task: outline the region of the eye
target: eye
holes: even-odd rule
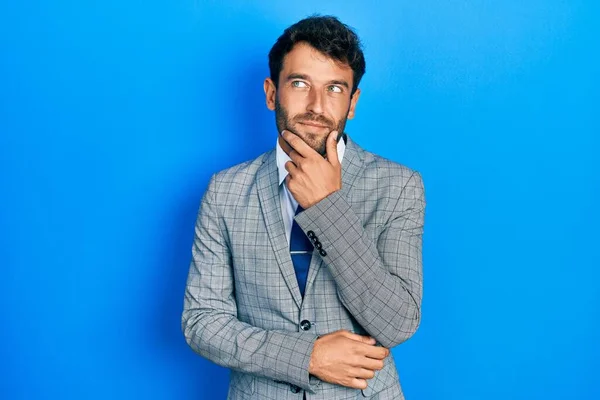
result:
[[[292,81],[292,86],[298,88],[305,88],[309,86],[305,83],[306,82],[296,80],[294,81]]]
[[[339,86],[335,85],[331,85],[327,87],[329,92],[338,93],[342,93],[342,89]]]

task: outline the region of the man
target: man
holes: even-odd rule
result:
[[[423,186],[419,173],[365,151],[343,133],[347,119],[353,118],[360,94],[359,83],[366,66],[357,35],[334,17],[309,17],[286,29],[269,54],[270,77],[264,81],[267,107],[275,112],[278,135],[276,148],[252,160],[213,175],[202,201],[196,225],[192,259],[185,296],[182,324],[187,343],[202,356],[232,370],[228,399],[403,399],[391,348],[411,338],[419,325],[422,290],[422,232],[425,206]]]

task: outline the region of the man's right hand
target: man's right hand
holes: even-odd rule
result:
[[[309,365],[309,373],[324,381],[356,389],[366,389],[368,379],[374,378],[375,371],[383,369],[385,359],[390,352],[387,348],[375,346],[376,340],[368,336],[362,336],[345,330],[341,330],[319,337],[315,342]]]

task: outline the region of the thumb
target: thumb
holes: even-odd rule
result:
[[[326,147],[327,159],[332,165],[339,165],[339,160],[337,150],[337,141],[336,139],[338,135],[338,131],[334,130],[330,134],[327,139]]]

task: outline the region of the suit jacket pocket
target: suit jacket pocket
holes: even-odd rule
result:
[[[231,371],[230,380],[230,385],[232,389],[245,393],[249,394],[253,394],[255,390],[255,378],[253,375],[240,372],[236,371]]]

